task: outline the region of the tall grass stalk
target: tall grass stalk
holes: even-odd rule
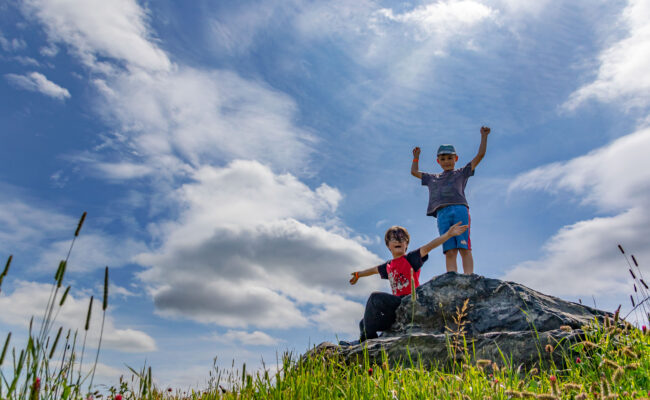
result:
[[[85,212],[79,221],[71,244],[65,259],[60,262],[54,276],[54,281],[49,290],[48,300],[43,311],[40,326],[35,333],[34,317],[30,318],[26,346],[18,352],[16,347],[10,348],[12,332],[8,333],[0,354],[0,399],[5,400],[30,399],[38,400],[61,399],[79,399],[82,393],[80,386],[91,374],[81,377],[81,362],[76,382],[73,374],[76,361],[79,355],[76,351],[77,332],[75,332],[71,342],[71,330],[63,337],[63,326],[59,327],[54,337],[49,334],[57,319],[69,295],[71,286],[61,290],[69,258],[86,216]],[[14,256],[10,256],[0,276],[0,284],[4,281]],[[92,299],[85,327],[86,334],[89,328]],[[12,362],[7,373],[4,368],[6,358],[11,358]],[[108,293],[107,271],[106,270],[104,296]],[[92,368],[93,378],[98,360],[98,353]],[[103,336],[104,323],[101,324],[100,341]],[[105,318],[107,303],[105,299],[103,309]],[[84,347],[80,355],[82,359],[86,344],[84,335]],[[93,390],[91,384],[88,389]],[[59,362],[57,354],[61,357]]]

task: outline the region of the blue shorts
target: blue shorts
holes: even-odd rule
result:
[[[451,226],[458,222],[462,222],[462,225],[470,225],[471,222],[468,207],[464,205],[450,205],[437,210],[437,223],[439,232],[441,235],[447,232]],[[451,249],[466,249],[471,250],[470,229],[468,228],[463,234],[453,237],[443,243],[443,253]]]

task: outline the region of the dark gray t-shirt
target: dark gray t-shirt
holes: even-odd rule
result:
[[[468,206],[464,191],[466,185],[469,177],[474,175],[470,162],[463,168],[450,171],[444,171],[438,174],[422,173],[421,181],[423,186],[428,186],[429,190],[429,201],[427,211],[427,215],[436,217],[437,210],[445,206],[457,204]]]

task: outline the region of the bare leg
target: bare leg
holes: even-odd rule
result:
[[[474,268],[473,262],[473,258],[471,250],[465,249],[460,249],[461,259],[462,259],[463,267],[464,274],[473,274]]]
[[[457,272],[457,259],[458,249],[449,249],[445,254],[446,262],[446,266],[447,272]]]

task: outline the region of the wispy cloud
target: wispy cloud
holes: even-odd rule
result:
[[[5,78],[12,84],[22,89],[41,93],[47,96],[62,100],[72,97],[71,96],[68,90],[47,79],[44,75],[38,72],[32,72],[24,75],[12,74],[5,74]]]
[[[527,190],[541,190],[556,194],[568,193],[576,197],[575,206],[588,205],[595,207],[604,213],[615,214],[582,221],[564,227],[545,244],[543,257],[539,260],[521,263],[505,274],[506,279],[524,283],[548,293],[565,296],[575,296],[607,293],[611,295],[629,292],[625,264],[615,246],[619,243],[642,259],[650,259],[650,251],[645,240],[650,234],[650,218],[644,205],[650,204],[650,162],[646,154],[650,148],[650,128],[643,128],[590,153],[563,163],[555,163],[540,167],[519,176],[510,184],[510,191]]]
[[[108,2],[93,0],[79,2],[32,0],[26,0],[21,3],[25,13],[42,21],[52,43],[62,42],[69,45],[86,65],[96,70],[113,70],[112,66],[97,59],[101,57],[108,57],[126,61],[130,66],[145,68],[152,70],[170,70],[171,64],[167,56],[153,41],[147,26],[147,12],[133,0],[119,0]]]
[[[627,28],[628,35],[600,53],[599,58],[600,64],[595,81],[583,86],[574,92],[563,106],[571,110],[576,108],[589,99],[595,99],[606,102],[621,100],[626,107],[647,107],[650,103],[648,95],[650,91],[650,76],[647,72],[650,68],[650,21],[647,17],[650,13],[650,2],[646,0],[630,0],[620,18],[622,25]]]

